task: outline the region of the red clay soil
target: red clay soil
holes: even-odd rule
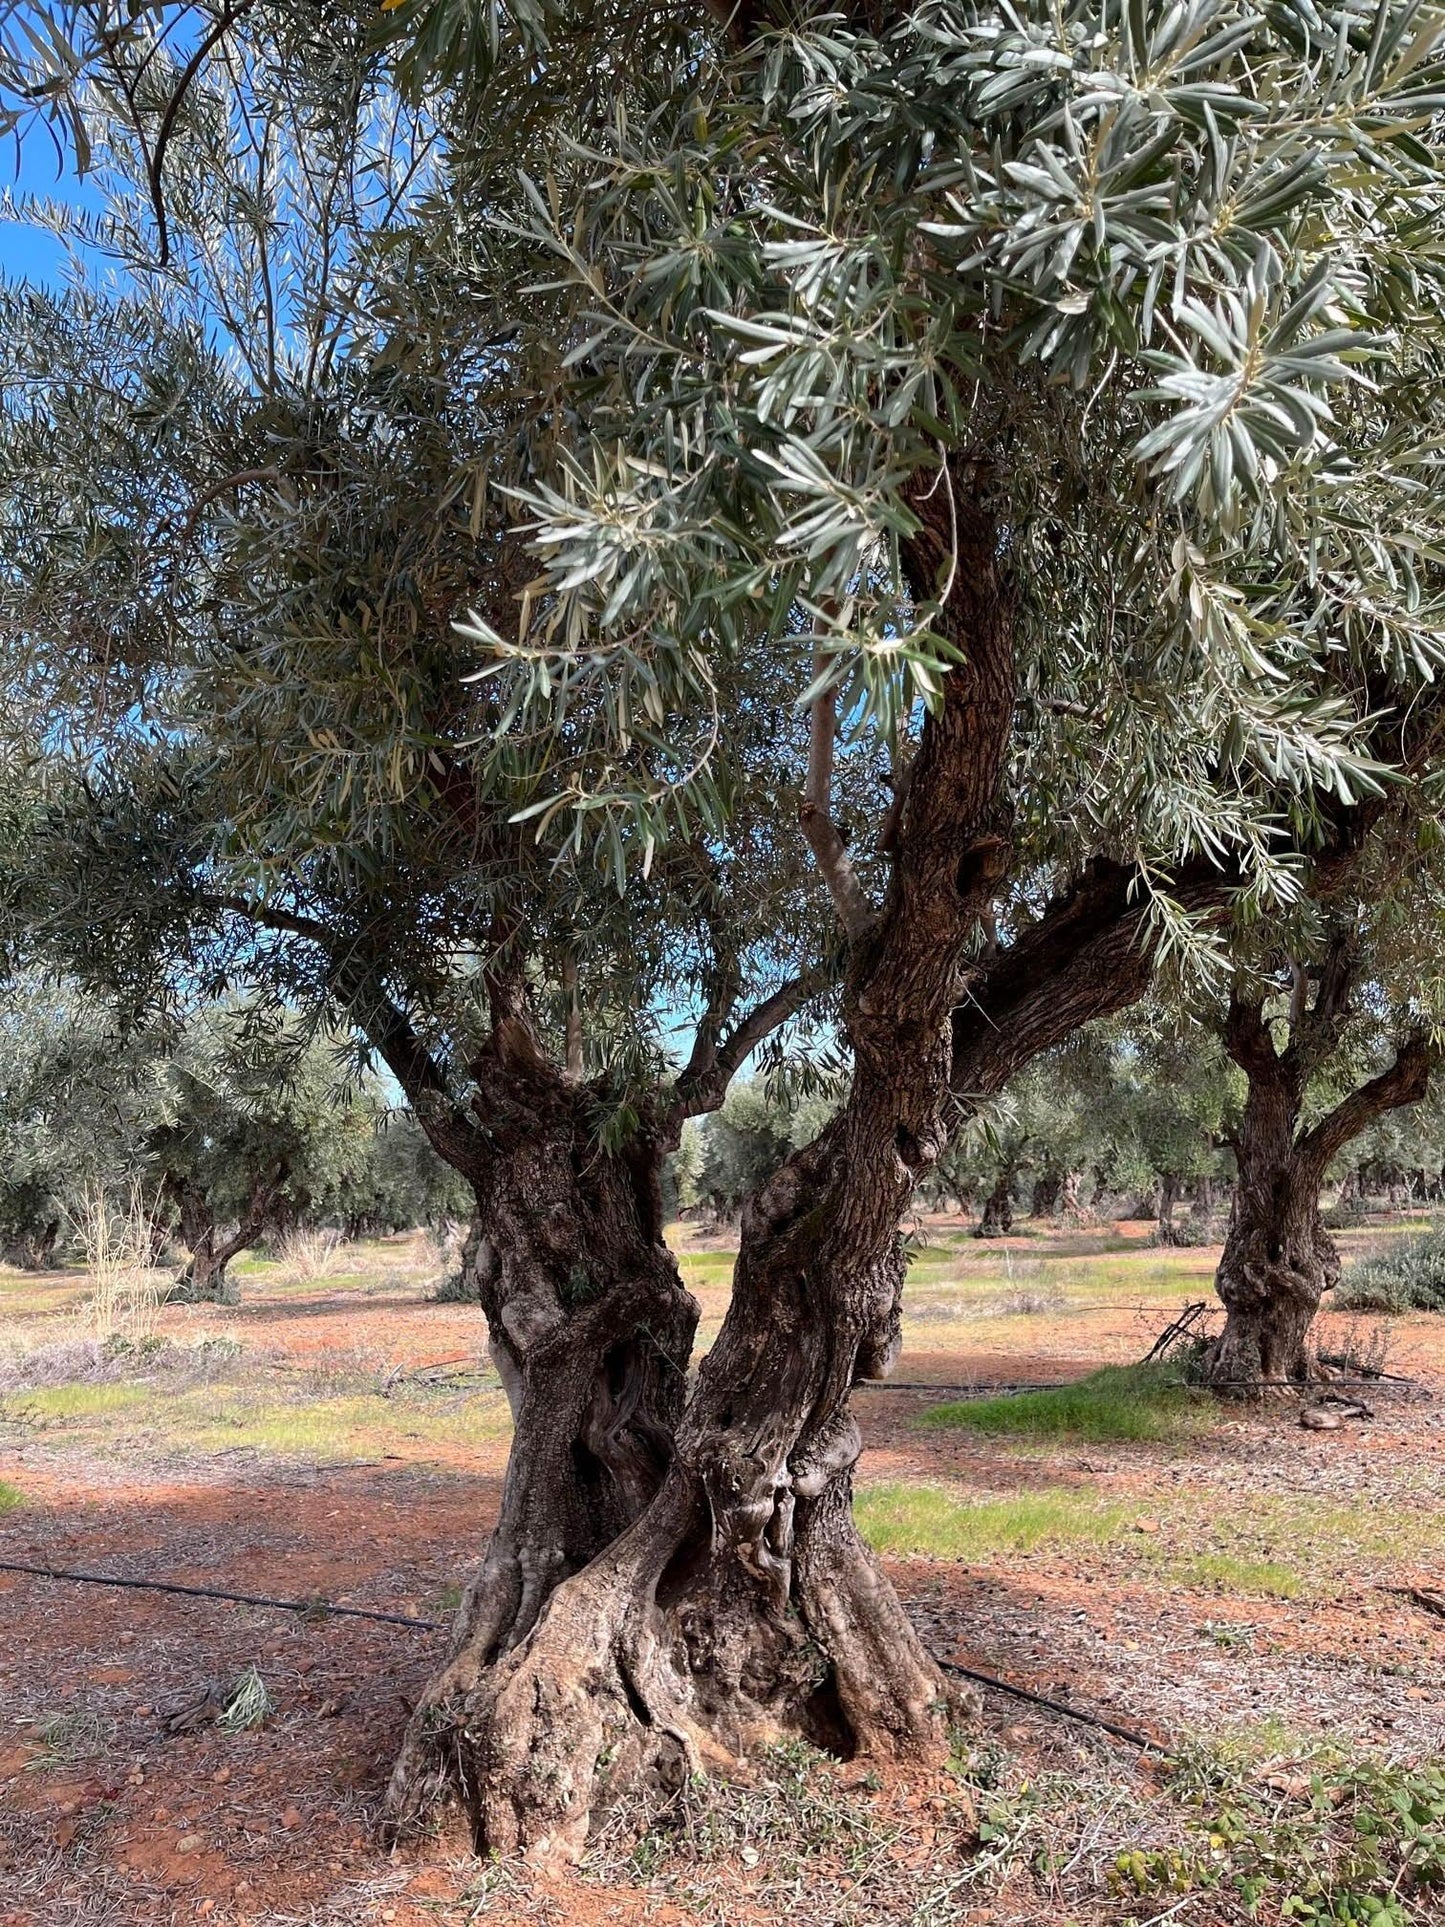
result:
[[[376,1838],[377,1803],[408,1712],[436,1657],[439,1636],[343,1618],[321,1621],[223,1602],[101,1590],[0,1573],[0,1927],[139,1927],[175,1922],[431,1926],[475,1917],[471,1905],[451,1907],[476,1869],[456,1834],[391,1857]],[[992,1570],[914,1559],[890,1567],[939,1653],[1146,1727],[1160,1736],[1271,1716],[1415,1758],[1445,1752],[1445,1625],[1378,1588],[1374,1568],[1314,1600],[1238,1597],[1152,1580],[1132,1556],[1096,1546],[1016,1555]],[[0,1467],[25,1499],[0,1525],[0,1557],[446,1617],[447,1591],[475,1558],[498,1504],[497,1478],[453,1465],[288,1467],[199,1461],[182,1476],[82,1455],[12,1430]],[[1150,1535],[1182,1494],[1209,1509],[1237,1493],[1277,1493],[1407,1512],[1445,1471],[1440,1409],[1433,1402],[1379,1402],[1374,1420],[1336,1433],[1303,1433],[1284,1407],[1230,1422],[1188,1444],[1069,1446],[1031,1456],[1000,1441],[913,1427],[929,1395],[871,1392],[858,1400],[868,1445],[862,1478],[959,1479],[1003,1492],[1075,1482],[1131,1506]],[[464,1353],[478,1338],[475,1312],[326,1289],[238,1314],[256,1338],[300,1356],[346,1350],[413,1363]],[[644,1889],[564,1882],[547,1917],[560,1923],[670,1926],[691,1917]],[[166,1719],[256,1666],[275,1706],[262,1729],[226,1734],[212,1720],[173,1734]],[[1076,1730],[990,1697],[986,1726],[1044,1766],[1081,1744]],[[1009,1379],[1075,1377],[1084,1367],[1078,1322],[1060,1318],[1031,1355],[1008,1354]],[[962,1382],[1002,1375],[992,1348],[903,1360],[898,1376]],[[1412,1320],[1396,1359],[1440,1379],[1440,1341]],[[1135,1328],[1127,1313],[1086,1335],[1094,1357],[1112,1358]],[[1441,1583],[1401,1539],[1398,1576]],[[880,1800],[924,1797],[894,1784]],[[218,1329],[236,1330],[237,1314],[215,1315]]]

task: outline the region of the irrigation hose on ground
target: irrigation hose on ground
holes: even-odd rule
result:
[[[448,1631],[449,1623],[422,1617],[336,1604],[320,1598],[289,1600],[158,1580],[98,1574],[32,1563],[0,1561],[0,1571],[80,1584],[218,1600],[295,1613],[318,1623],[329,1617],[347,1617],[426,1631]],[[1166,1750],[1145,1735],[1081,1708],[1076,1708],[976,1670],[931,1655],[942,1670],[1018,1700],[1104,1732],[1146,1752],[1164,1754]]]

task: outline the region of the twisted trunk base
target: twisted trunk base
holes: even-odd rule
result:
[[[448,1785],[462,1794],[480,1850],[523,1851],[538,1859],[579,1854],[594,1814],[641,1783],[665,1791],[696,1770],[733,1768],[765,1743],[800,1736],[835,1753],[942,1762],[960,1701],[924,1648],[852,1519],[852,1472],[862,1441],[847,1406],[852,1384],[892,1368],[904,1263],[894,1230],[862,1265],[839,1196],[822,1182],[843,1131],[836,1128],[792,1159],[747,1208],[731,1309],[676,1434],[674,1459],[652,1502],[584,1567],[554,1582],[544,1608],[522,1638],[498,1555],[511,1542],[500,1527],[482,1576],[464,1601],[451,1663],[429,1690],[392,1781],[389,1809],[393,1825],[420,1816]],[[875,1213],[891,1188],[886,1178],[863,1211]]]
[[[1271,1196],[1275,1207],[1265,1219],[1250,1210],[1248,1198],[1236,1204],[1216,1279],[1216,1290],[1227,1311],[1225,1327],[1208,1360],[1209,1379],[1222,1390],[1246,1390],[1254,1384],[1306,1383],[1319,1374],[1313,1324],[1324,1294],[1337,1282],[1341,1266],[1337,1250],[1321,1222],[1312,1173],[1304,1187],[1279,1186]]]
[[[514,1434],[497,1526],[459,1608],[448,1658],[413,1714],[392,1778],[387,1807],[394,1828],[412,1824],[459,1791],[471,1802],[476,1773],[466,1739],[509,1656],[527,1640],[560,1585],[592,1562],[636,1521],[656,1495],[670,1465],[698,1311],[662,1238],[660,1191],[661,1147],[640,1141],[623,1159],[606,1153],[591,1134],[585,1094],[556,1080],[533,1093],[532,1129],[478,1195],[479,1236],[469,1266],[488,1324],[490,1350],[512,1407]]]
[[[465,1802],[478,1851],[520,1851],[537,1861],[577,1858],[596,1816],[639,1787],[666,1794],[697,1772],[737,1770],[763,1746],[800,1737],[845,1759],[858,1756],[942,1763],[950,1722],[973,1708],[934,1665],[851,1519],[851,1478],[835,1479],[818,1499],[797,1501],[789,1574],[751,1572],[717,1540],[705,1480],[678,1465],[644,1516],[587,1567],[557,1586],[528,1640],[486,1665],[473,1640],[427,1696],[428,1738]],[[412,1782],[415,1762],[404,1755],[392,1780],[390,1811],[394,1822],[422,1809],[440,1788]]]

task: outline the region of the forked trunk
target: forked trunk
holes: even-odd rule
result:
[[[213,1227],[193,1240],[187,1240],[191,1247],[191,1257],[180,1276],[167,1292],[167,1303],[209,1303],[232,1306],[239,1302],[239,1293],[234,1283],[227,1276],[227,1264],[235,1253],[226,1242],[220,1242]],[[236,1246],[236,1250],[246,1248],[243,1243]]]
[[[899,814],[892,885],[880,913],[867,906],[825,808],[832,736],[821,738],[817,704],[803,823],[851,941],[843,1010],[855,1068],[844,1110],[747,1201],[730,1310],[675,1434],[675,1453],[653,1497],[644,1477],[622,1483],[576,1523],[583,1539],[546,1574],[554,1589],[535,1588],[516,1611],[517,1581],[507,1580],[514,1512],[549,1507],[599,1378],[585,1369],[603,1332],[610,1334],[623,1380],[658,1358],[659,1319],[682,1295],[655,1223],[647,1275],[623,1280],[605,1258],[592,1349],[572,1363],[588,1306],[563,1314],[551,1250],[521,1286],[496,1284],[500,1310],[487,1312],[504,1358],[514,1337],[507,1307],[538,1308],[536,1332],[512,1363],[521,1370],[518,1434],[499,1528],[483,1576],[464,1600],[450,1664],[419,1707],[389,1793],[393,1824],[421,1812],[450,1779],[467,1800],[479,1846],[547,1857],[579,1853],[594,1810],[642,1778],[675,1778],[708,1763],[729,1764],[768,1738],[802,1733],[840,1752],[940,1759],[945,1751],[950,1692],[852,1521],[852,1470],[862,1443],[848,1404],[853,1385],[888,1372],[898,1349],[905,1259],[898,1228],[913,1192],[946,1144],[953,1010],[964,988],[964,948],[1001,874],[1006,846],[990,822],[1012,705],[1012,658],[1005,606],[996,586],[997,536],[984,523],[956,585],[968,660],[947,677],[941,711],[926,723]],[[611,1223],[571,1224],[562,1172],[549,1170],[527,1189],[537,1229],[597,1264]],[[624,1437],[617,1420],[641,1407],[609,1374],[605,1439]],[[500,1273],[525,1240],[516,1222],[493,1237]],[[948,533],[952,506],[933,493],[928,510]],[[659,1403],[675,1396],[679,1377],[650,1381]],[[928,583],[942,572],[932,550],[919,559]],[[548,1424],[528,1428],[533,1405]]]
[[[1378,1116],[1419,1101],[1426,1094],[1435,1053],[1428,1036],[1416,1034],[1403,1039],[1389,1068],[1354,1089],[1308,1129],[1301,1129],[1303,1101],[1310,1078],[1339,1044],[1354,966],[1350,937],[1337,936],[1313,975],[1294,965],[1287,1045],[1277,1047],[1261,1000],[1233,995],[1224,1032],[1226,1049],[1248,1078],[1247,1100],[1234,1144],[1237,1172],[1230,1223],[1215,1285],[1228,1317],[1209,1361],[1212,1380],[1223,1388],[1308,1380],[1317,1369],[1312,1325],[1323,1295],[1339,1278],[1339,1255],[1321,1220],[1319,1201],[1324,1175],[1332,1160]]]
[[[1221,1389],[1306,1381],[1314,1374],[1316,1359],[1312,1328],[1323,1296],[1338,1280],[1340,1265],[1337,1249],[1322,1223],[1319,1208],[1320,1178],[1312,1163],[1286,1152],[1275,1163],[1258,1154],[1247,1176],[1243,1167],[1215,1285],[1228,1317],[1211,1362],[1211,1378]]]
[[[1307,1074],[1300,1049],[1277,1050],[1258,1006],[1234,1002],[1225,1042],[1248,1076],[1246,1103],[1234,1144],[1238,1179],[1215,1287],[1228,1314],[1210,1360],[1210,1379],[1222,1389],[1245,1390],[1260,1383],[1305,1382],[1315,1369],[1312,1324],[1323,1294],[1339,1277],[1339,1257],[1320,1219],[1319,1196],[1324,1167],[1314,1149],[1301,1142],[1300,1117]]]

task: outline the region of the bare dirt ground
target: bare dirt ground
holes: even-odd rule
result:
[[[955,1779],[922,1783],[783,1757],[715,1796],[696,1790],[653,1830],[617,1823],[576,1875],[551,1880],[475,1860],[455,1832],[390,1857],[376,1839],[377,1801],[409,1707],[439,1650],[437,1633],[197,1599],[93,1588],[0,1572],[0,1924],[221,1923],[762,1922],[1205,1923],[1282,1918],[1274,1886],[1256,1917],[1237,1879],[1211,1887],[1208,1867],[1236,1851],[1193,1840],[1188,1774],[1152,1755],[988,1692]],[[1371,1416],[1328,1433],[1301,1430],[1295,1403],[1221,1413],[1159,1438],[998,1437],[919,1424],[939,1391],[865,1391],[859,1507],[926,1636],[941,1656],[1136,1727],[1183,1760],[1221,1745],[1274,1815],[1303,1800],[1319,1748],[1428,1774],[1445,1761],[1445,1621],[1386,1588],[1444,1583],[1445,1321],[1411,1318],[1388,1334],[1389,1367],[1415,1384],[1370,1393]],[[0,1558],[444,1618],[495,1514],[506,1451],[505,1405],[485,1369],[477,1312],[428,1302],[436,1259],[415,1239],[365,1247],[335,1275],[299,1285],[258,1266],[242,1273],[239,1310],[166,1309],[150,1341],[104,1350],[87,1338],[83,1277],[0,1278]],[[1206,1293],[1214,1252],[1147,1249],[1142,1225],[978,1246],[940,1219],[916,1263],[900,1381],[942,1388],[1057,1381],[1137,1357],[1183,1303]],[[262,1679],[271,1708],[261,1726],[228,1732],[213,1714],[249,1666]],[[683,1247],[710,1333],[726,1303],[727,1253]],[[1445,1906],[1404,1881],[1382,1921],[1445,1920]],[[1319,1843],[1302,1830],[1294,1850],[1302,1868]],[[1361,1336],[1332,1316],[1327,1344]]]

